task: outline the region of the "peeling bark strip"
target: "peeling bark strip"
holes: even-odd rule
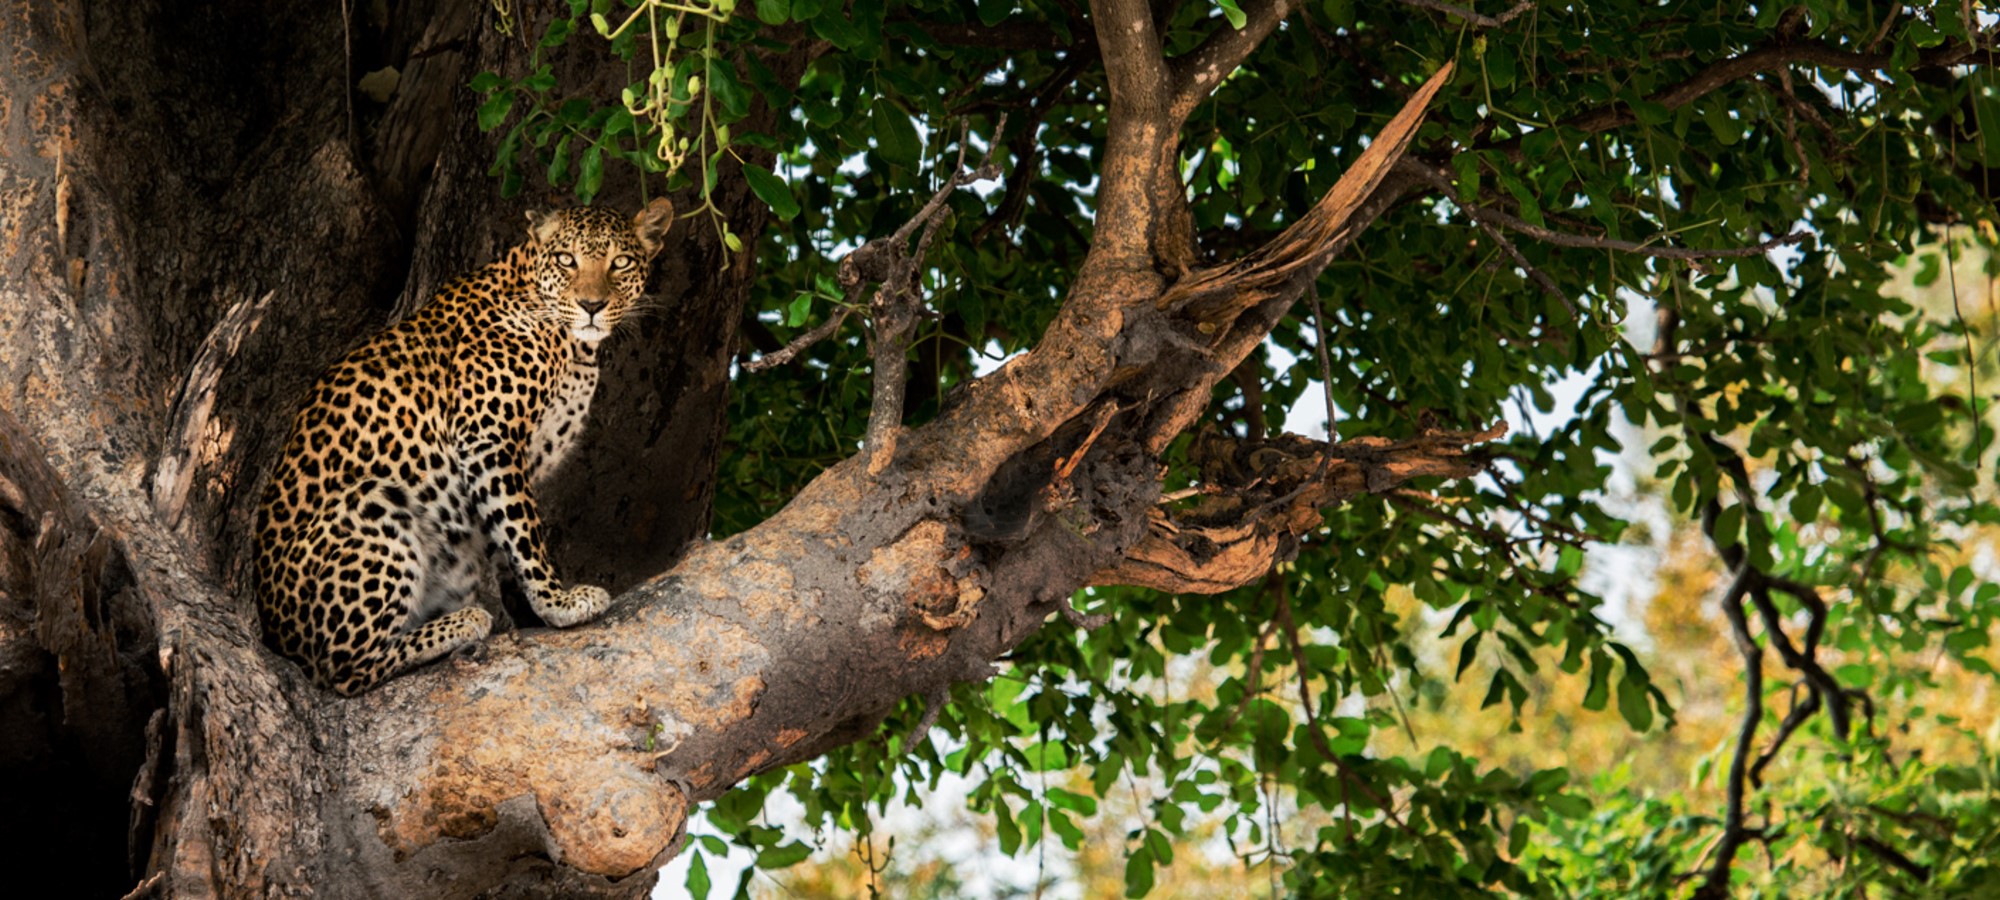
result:
[[[1506,432],[1505,423],[1477,432],[1431,431],[1403,442],[1364,437],[1333,445],[1289,435],[1266,441],[1241,441],[1207,432],[1197,437],[1192,452],[1208,488],[1196,503],[1185,509],[1159,506],[1149,510],[1146,538],[1115,565],[1092,576],[1091,585],[1139,585],[1169,592],[1213,594],[1240,587],[1263,577],[1276,563],[1288,561],[1297,554],[1299,538],[1322,525],[1322,510],[1360,495],[1389,492],[1418,477],[1469,478],[1484,470],[1486,460],[1463,447],[1496,440]]]
[[[7,691],[63,690],[66,711],[115,728],[120,755],[92,772],[115,792],[100,873],[165,896],[641,896],[683,840],[688,809],[750,776],[870,735],[900,698],[983,678],[1081,587],[1111,578],[1191,590],[1223,585],[1278,557],[1324,505],[1420,476],[1460,477],[1475,465],[1461,448],[1492,434],[1438,433],[1399,443],[1212,445],[1207,480],[1225,493],[1178,509],[1161,506],[1159,455],[1339,249],[1387,206],[1383,179],[1448,70],[1438,73],[1298,227],[1241,261],[1200,273],[1176,165],[1185,117],[1287,15],[1289,2],[1246,3],[1251,22],[1176,60],[1165,60],[1145,2],[1104,0],[1091,11],[1112,93],[1095,239],[1069,296],[1035,349],[964,389],[927,426],[895,432],[893,458],[851,458],[827,470],[766,523],[727,541],[680,549],[703,530],[735,327],[750,285],[747,265],[710,280],[726,250],[704,229],[687,229],[662,279],[676,315],[618,347],[596,408],[621,427],[587,439],[549,497],[563,565],[574,578],[629,587],[600,622],[577,632],[517,631],[491,639],[482,656],[438,665],[354,701],[332,701],[258,644],[236,582],[257,477],[313,375],[398,306],[511,241],[522,201],[499,201],[484,174],[492,152],[458,86],[477,69],[519,71],[529,50],[456,6],[394,5],[382,33],[355,31],[355,51],[404,62],[404,85],[369,129],[350,131],[340,10],[298,1],[222,8],[165,0],[92,7],[64,0],[0,10],[0,216],[0,455],[5,597],[0,597],[0,653],[17,660],[62,647],[63,663],[0,668]],[[610,97],[622,75],[583,55],[554,55],[562,83]],[[716,200],[751,247],[766,214],[730,172]],[[812,52],[807,41],[761,60],[781,83],[797,80]],[[611,176],[603,202],[636,206],[629,173]],[[53,629],[22,637],[27,606]]]

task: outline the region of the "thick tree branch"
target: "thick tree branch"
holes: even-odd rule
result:
[[[1111,273],[1152,270],[1157,260],[1190,257],[1193,249],[1168,246],[1174,238],[1156,234],[1166,214],[1186,218],[1185,203],[1178,192],[1160,190],[1169,183],[1179,184],[1175,164],[1178,145],[1178,125],[1169,111],[1170,76],[1149,4],[1142,0],[1097,0],[1090,5],[1109,90],[1107,135],[1097,197],[1096,230],[1078,281],[1088,284]]]

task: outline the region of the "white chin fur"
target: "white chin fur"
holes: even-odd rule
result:
[[[594,343],[602,340],[609,335],[609,330],[600,324],[592,323],[574,323],[571,329],[573,336],[582,341],[589,343]]]

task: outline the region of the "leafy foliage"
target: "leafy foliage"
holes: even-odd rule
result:
[[[1920,305],[1884,287],[1919,248],[1918,286],[1993,242],[1990,129],[2000,107],[1986,49],[1943,63],[1952,48],[1992,45],[1992,21],[1967,21],[1958,3],[1899,8],[1824,2],[1677,8],[1626,0],[1533,8],[1475,23],[1425,6],[1326,1],[1293,14],[1193,117],[1181,164],[1202,249],[1218,261],[1252,248],[1311,207],[1415,82],[1449,59],[1460,64],[1412,155],[1447,178],[1457,202],[1426,186],[1382,217],[1318,281],[1331,343],[1320,349],[1302,306],[1211,406],[1211,427],[1245,434],[1272,427],[1311,399],[1324,352],[1340,438],[1408,435],[1422,422],[1522,421],[1486,477],[1329,509],[1323,531],[1266,583],[1207,598],[1095,589],[1076,601],[1113,619],[1087,635],[1056,621],[1031,638],[991,684],[959,686],[932,736],[905,747],[924,702],[912,698],[876,739],[753,781],[716,804],[709,819],[776,869],[809,852],[755,815],[774,791],[794,795],[810,825],[867,835],[887,802],[956,771],[1009,854],[1052,840],[1077,851],[1100,799],[1137,780],[1158,788],[1124,845],[1127,893],[1145,895],[1197,820],[1214,820],[1244,859],[1271,862],[1299,895],[1619,895],[1689,890],[1722,824],[1713,794],[1651,795],[1666,778],[1523,767],[1407,735],[1407,711],[1471,676],[1520,729],[1543,703],[1582,716],[1613,710],[1637,733],[1675,728],[1675,704],[1589,584],[1594,548],[1649,543],[1626,522],[1646,501],[1684,528],[1709,509],[1717,554],[1818,590],[1826,609],[1781,590],[1758,634],[1769,670],[1758,748],[1772,741],[1801,674],[1780,665],[1777,644],[1809,642],[1863,711],[1843,738],[1818,714],[1784,745],[1751,810],[1771,864],[1733,874],[1765,891],[1968,890],[1993,878],[1995,760],[1990,752],[1935,759],[1903,741],[1944,678],[1992,679],[1989,644],[2000,605],[1994,539],[1991,311]],[[936,319],[917,340],[910,419],[921,422],[983,362],[1030,347],[1054,313],[1088,247],[1108,92],[1087,14],[1061,1],[693,3],[569,0],[540,38],[551,50],[595,31],[635,74],[623,98],[563,97],[549,69],[479,76],[481,127],[506,130],[494,171],[509,192],[532,176],[593,196],[607,164],[633,165],[707,198],[728,156],[776,218],[759,238],[754,341],[769,351],[836,313],[835,259],[908,220],[963,143],[1012,167],[994,191],[957,193],[925,278]],[[791,365],[742,377],[715,510],[719,531],[748,528],[860,440],[868,406],[866,346],[852,326]],[[1170,56],[1245,20],[1245,8],[1224,2],[1168,4],[1161,30]],[[1656,255],[1661,248],[1745,248],[1796,233],[1795,246],[1706,260]],[[798,83],[779,83],[768,60],[806,44],[814,55]],[[780,111],[764,134],[738,130],[756,102]],[[1177,447],[1167,460],[1175,487],[1196,479]],[[1481,230],[1469,206],[1506,216],[1503,231]],[[698,861],[688,887],[705,895],[708,868]],[[1084,779],[1048,788],[1051,770]]]

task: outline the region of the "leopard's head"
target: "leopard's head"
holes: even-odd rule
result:
[[[564,324],[577,339],[593,344],[604,339],[642,296],[648,273],[672,221],[673,205],[667,198],[657,198],[636,216],[629,219],[611,210],[595,207],[581,207],[542,213],[528,212],[532,275],[544,314]]]

